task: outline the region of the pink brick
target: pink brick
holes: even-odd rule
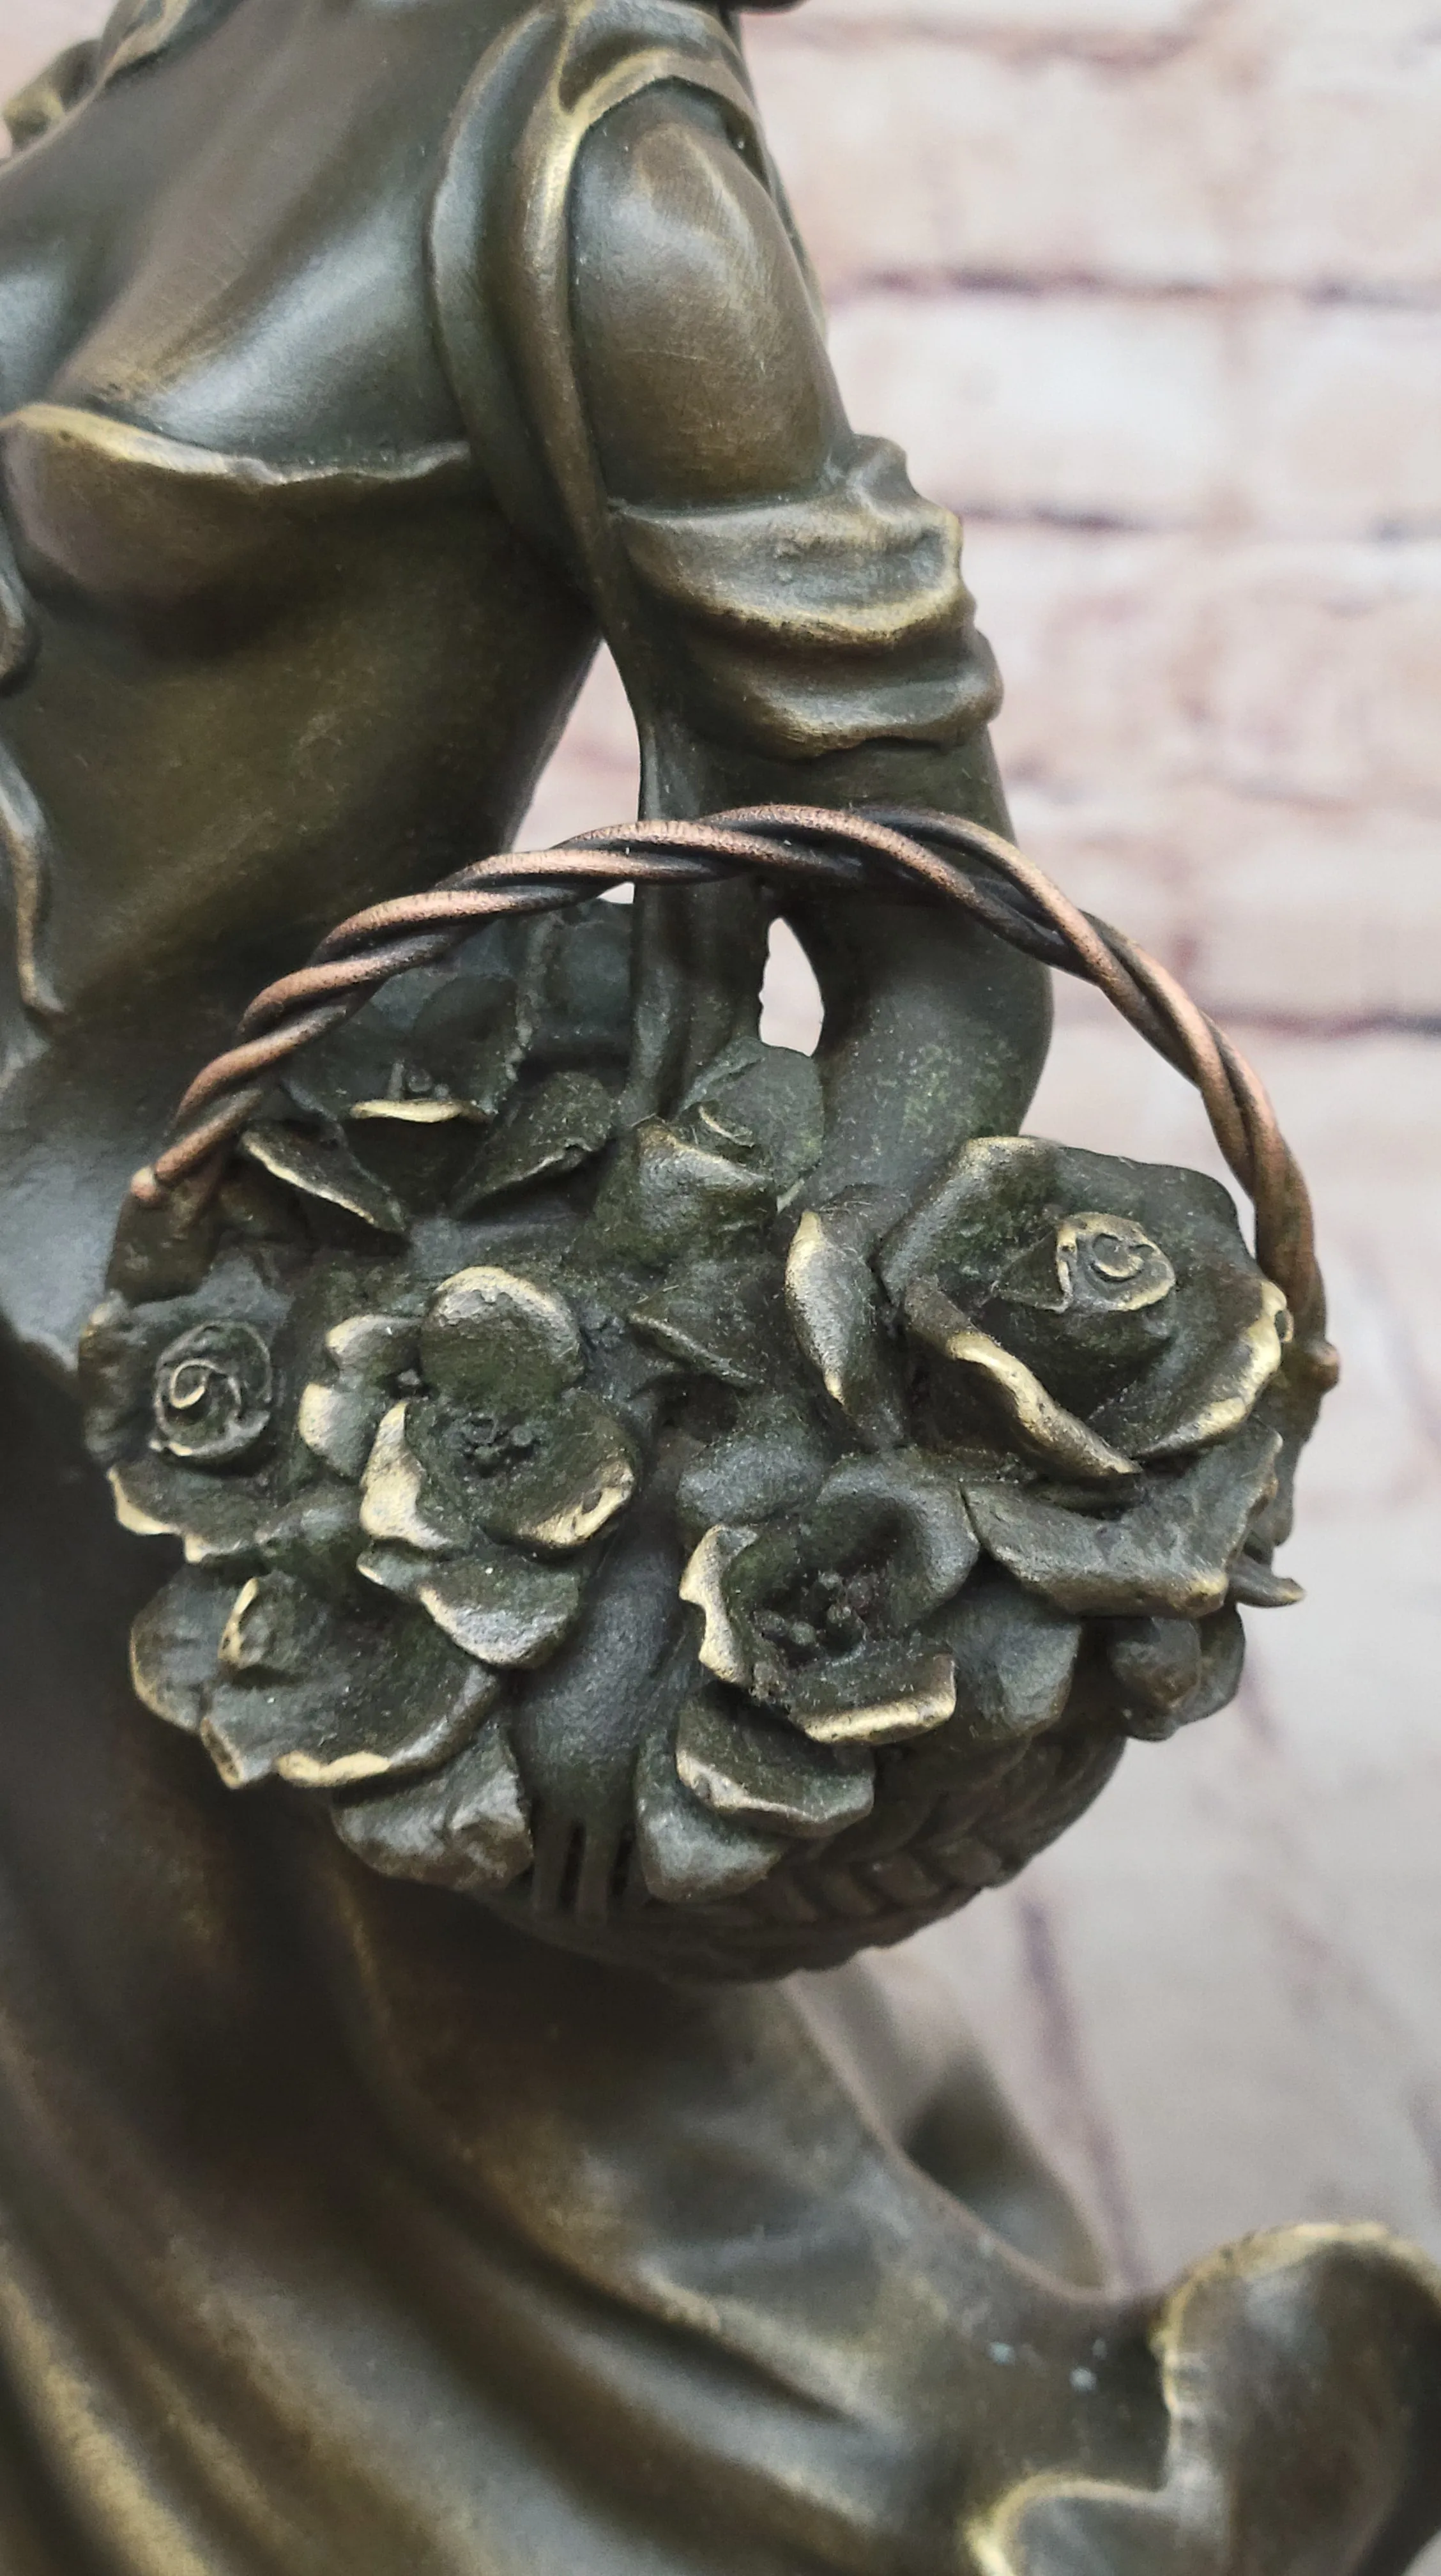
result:
[[[1137,792],[1193,773],[1196,761],[1196,712],[1183,681],[1198,549],[1191,537],[1098,533],[981,520],[970,526],[964,562],[979,602],[980,623],[998,652],[1007,694],[996,737],[1011,790],[1032,786],[1055,800]]]
[[[1309,815],[1238,802],[1203,862],[1199,850],[1195,862],[1196,942],[1190,975],[1209,1005],[1232,1016],[1273,1012],[1339,1022],[1370,1017],[1441,1017],[1441,875],[1435,819],[1383,808],[1333,816]]]
[[[864,46],[841,44],[829,1],[757,26],[748,40],[770,133],[830,292],[882,275],[968,272],[1055,283],[1080,274],[1123,284],[1278,284],[1313,290],[1349,283],[1397,291],[1441,284],[1441,193],[1435,186],[1435,141],[1441,109],[1441,47],[1419,60],[1414,45],[1319,47],[1293,27],[1284,43],[1251,18],[1217,21],[1206,39],[1126,65],[1080,49],[1050,50],[920,37],[904,30]]]
[[[1414,806],[1441,827],[1441,725],[1437,719],[1438,676],[1441,672],[1441,542],[1409,545],[1263,545],[1241,548],[1207,567],[1194,586],[1197,615],[1191,685],[1202,712],[1203,756],[1228,786],[1260,798],[1313,804]]]
[[[920,0],[906,11],[907,23],[954,38],[986,38],[999,43],[1027,47],[1088,47],[1123,53],[1131,49],[1184,41],[1206,20],[1208,0]],[[895,15],[883,0],[818,0],[817,11],[831,27],[890,33]]]
[[[861,425],[901,437],[921,484],[960,509],[1010,516],[1051,514],[1154,525],[1256,526],[1299,536],[1428,535],[1441,532],[1441,336],[1430,313],[1262,296],[1233,309],[1220,299],[960,291],[950,295],[858,295],[837,313],[832,343],[842,384]]]
[[[1238,428],[1235,487],[1239,505],[1265,526],[1291,533],[1441,535],[1441,336],[1434,313],[1342,304],[1307,308],[1278,297],[1248,310],[1237,330]]]
[[[1088,795],[1057,797],[1023,782],[1013,791],[1013,813],[1020,844],[1080,905],[1116,923],[1182,977],[1205,1005],[1225,1020],[1253,1016],[1331,1027],[1381,1020],[1441,1018],[1441,885],[1435,820],[1391,807],[1308,811],[1200,783],[1148,790],[1120,775]]]
[[[1441,818],[1441,727],[1436,720],[1436,676],[1441,667],[1441,545],[1349,544],[1091,533],[974,522],[966,564],[1008,685],[998,736],[1009,776],[1063,796],[1208,778],[1269,802],[1414,805]]]
[[[1260,107],[1242,254],[1250,274],[1274,282],[1436,292],[1441,285],[1441,190],[1436,185],[1437,135],[1441,128],[1441,57],[1427,74],[1392,73],[1335,84],[1305,80],[1284,60],[1277,65],[1274,86]]]
[[[1226,96],[1189,55],[1123,74],[1083,55],[1032,55],[897,36],[873,54],[830,47],[823,38],[824,17],[777,20],[751,48],[770,137],[828,294],[880,277],[975,274],[1022,281],[1094,276],[1125,284],[1214,283],[1228,272],[1231,216],[1245,141]]]
[[[842,385],[858,424],[901,439],[919,485],[960,510],[1184,523],[1211,514],[1224,483],[1228,464],[1228,345],[1223,321],[1206,303],[1063,294],[1034,297],[1002,292],[930,296],[859,295],[836,315],[832,345]]]

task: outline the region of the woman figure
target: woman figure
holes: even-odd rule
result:
[[[124,0],[96,46],[76,48],[11,109],[19,153],[0,171],[1,839],[9,866],[0,1134],[8,1458],[0,1578],[5,1958],[0,2074],[0,2556],[16,2576],[516,2576],[1125,2569],[1386,2576],[1433,2527],[1441,2308],[1420,2269],[1368,2236],[1283,2237],[1217,2262],[1155,2309],[1062,2288],[969,2216],[886,2138],[842,2065],[835,2010],[765,1988],[674,1989],[551,1951],[458,1899],[374,1878],[285,1790],[231,1802],[195,1748],[141,1717],[125,1681],[125,1629],[154,1578],[81,1461],[66,1384],[128,1176],[250,995],[342,915],[507,844],[604,629],[636,708],[648,811],[688,814],[764,797],[920,803],[1005,824],[986,732],[997,684],[960,578],[955,525],[912,493],[896,452],[849,429],[729,17],[680,0]],[[827,1010],[828,1140],[834,1185],[916,1182],[931,1134],[1018,1127],[1046,1047],[1038,972],[969,930],[869,903],[808,925]],[[637,1116],[726,1041],[754,975],[754,899],[735,889],[639,903],[630,1098]],[[1030,2245],[1086,2272],[1059,2215],[1033,2194]]]

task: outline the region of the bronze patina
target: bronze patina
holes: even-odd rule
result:
[[[1233,1696],[1249,1610],[1284,1608],[1294,1469],[1333,1369],[1305,1186],[1244,1061],[1155,963],[1073,906],[1013,849],[986,730],[999,690],[959,569],[959,532],[845,416],[730,14],[670,0],[129,0],[16,102],[0,185],[0,832],[9,874],[0,1124],[5,1392],[0,2069],[0,2560],[18,2576],[1286,2576],[1399,2576],[1441,2523],[1441,2282],[1380,2229],[1291,2229],[1225,2251],[1151,2299],[1108,2293],[1080,2223],[960,2044],[941,2075],[881,2085],[904,2051],[858,1958],[1009,1878],[1100,1791],[1130,1738],[1162,1739]],[[1049,1037],[1049,971],[1079,973],[1189,1078],[1256,1219],[1253,1251],[1218,1183],[1021,1134]],[[620,663],[642,743],[642,818],[540,854],[506,847],[601,635]],[[814,1059],[761,1041],[760,975],[777,918],[811,956],[825,1011]]]

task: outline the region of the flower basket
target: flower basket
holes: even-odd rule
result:
[[[136,1182],[82,1361],[89,1436],[129,1528],[179,1541],[182,1561],[134,1627],[134,1685],[148,1709],[197,1736],[232,1787],[275,1778],[323,1802],[342,1841],[373,1867],[475,1896],[553,1937],[675,1974],[776,1975],[901,1936],[1012,1875],[1096,1796],[1130,1737],[1163,1738],[1233,1697],[1245,1652],[1240,1613],[1299,1597],[1272,1561],[1289,1528],[1294,1464],[1334,1372],[1305,1188],[1254,1076],[1166,974],[983,828],[933,815],[775,807],[688,824],[622,825],[545,853],[490,858],[433,892],[361,914],[251,1008],[234,1047],[191,1086],[175,1143]],[[790,897],[927,902],[1096,987],[1197,1086],[1222,1152],[1257,1212],[1253,1254],[1224,1187],[1195,1173],[1095,1155],[1028,1135],[938,1136],[922,1186],[822,1188],[827,1091],[812,1059],[732,1033],[657,1106],[635,1106],[630,914],[593,898],[619,882],[686,890],[729,877]]]

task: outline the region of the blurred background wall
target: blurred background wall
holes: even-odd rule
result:
[[[1235,1031],[1269,1080],[1315,1185],[1346,1377],[1315,1450],[1290,1564],[1311,1586],[1307,1607],[1251,1619],[1252,1655],[1240,1706],[1169,1747],[1135,1747],[1098,1810],[1020,1882],[902,1953],[893,1973],[969,2018],[1092,2217],[1119,2277],[1149,2279],[1245,2228],[1296,2217],[1381,2217],[1441,2249],[1441,723],[1441,5],[1431,0],[818,0],[747,27],[770,132],[831,301],[835,359],[857,424],[905,443],[919,484],[966,518],[970,577],[1010,686],[999,738],[1021,842],[1078,897],[1149,943]],[[1036,1127],[1106,1149],[1206,1162],[1204,1123],[1178,1081],[1083,997],[1066,994]],[[532,839],[634,808],[634,754],[613,675],[599,671],[536,803]],[[101,17],[99,0],[0,0],[0,80],[9,85]],[[772,1033],[803,1041],[814,1023],[804,979],[782,959],[772,986]]]

